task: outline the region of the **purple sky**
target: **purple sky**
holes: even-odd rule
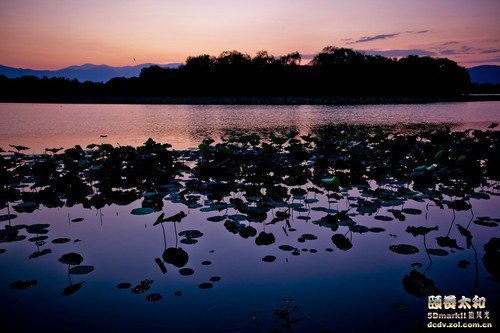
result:
[[[0,64],[9,66],[42,69],[54,69],[76,64],[90,63],[120,66],[150,62],[155,63],[183,62],[187,56],[205,53],[216,55],[225,50],[238,50],[253,55],[259,50],[267,50],[275,56],[297,51],[305,55],[306,60],[327,45],[341,46],[389,56],[401,56],[412,54],[448,57],[467,67],[482,64],[500,64],[500,0],[420,0],[416,1],[394,0],[258,0],[249,1],[229,0],[120,0],[0,0]]]

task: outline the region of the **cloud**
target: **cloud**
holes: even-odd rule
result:
[[[410,55],[427,56],[436,56],[436,52],[431,51],[422,49],[392,49],[390,50],[360,50],[358,51],[369,55],[379,55],[387,57],[402,57]]]
[[[427,33],[431,31],[429,30],[422,30],[418,31],[414,32],[414,33],[419,34]]]
[[[479,52],[482,54],[486,54],[499,53],[500,51],[500,49],[484,49]]]
[[[491,58],[474,60],[470,60],[464,61],[464,63],[473,64],[487,64],[500,63],[500,57],[495,57]]]
[[[393,38],[401,34],[400,32],[396,33],[386,34],[381,34],[373,36],[365,36],[358,39],[354,41],[346,43],[349,44],[354,44],[368,42],[376,40],[381,40]]]
[[[453,55],[460,54],[463,52],[458,52],[455,50],[450,49],[446,49],[444,50],[440,50],[439,53],[441,55]]]
[[[354,51],[360,52],[367,55],[380,55],[386,57],[404,57],[409,55],[428,56],[436,56],[440,54],[429,50],[419,49],[401,49],[379,50],[358,50],[360,49]],[[307,54],[302,54],[302,60],[311,60],[320,53],[309,53]]]

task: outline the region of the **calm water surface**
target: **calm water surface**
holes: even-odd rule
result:
[[[492,278],[483,265],[484,245],[493,237],[500,237],[498,229],[470,223],[474,248],[468,248],[456,225],[466,226],[477,216],[500,217],[500,198],[492,194],[489,200],[471,199],[472,210],[456,211],[435,207],[430,200],[408,200],[402,205],[380,208],[377,215],[390,215],[388,209],[417,208],[420,213],[406,215],[405,222],[374,220],[373,214],[352,216],[358,225],[384,228],[384,232],[351,233],[345,225],[336,232],[345,234],[354,247],[344,252],[332,244],[332,231],[312,222],[326,215],[325,210],[340,211],[349,208],[348,196],[359,197],[357,189],[349,189],[340,200],[329,200],[325,194],[310,193],[294,201],[288,226],[283,223],[269,224],[241,221],[261,232],[273,233],[277,240],[270,246],[257,246],[254,237],[244,238],[228,229],[223,223],[230,216],[237,221],[239,212],[231,207],[219,211],[202,195],[198,200],[200,207],[189,209],[170,193],[165,197],[163,210],[167,217],[183,210],[188,216],[178,224],[165,223],[166,245],[160,225],[152,226],[159,214],[132,215],[130,210],[141,207],[142,198],[124,207],[116,204],[98,209],[76,205],[72,207],[50,208],[41,205],[31,213],[15,212],[11,204],[0,209],[0,215],[17,214],[17,218],[0,222],[2,226],[41,223],[51,224],[44,245],[38,246],[28,239],[37,235],[20,232],[28,237],[21,241],[0,243],[5,252],[0,254],[0,318],[9,328],[9,332],[88,332],[109,331],[130,332],[145,331],[180,332],[268,332],[274,328],[285,332],[318,332],[326,328],[336,332],[399,332],[426,322],[427,298],[414,296],[404,289],[402,279],[413,270],[412,263],[422,263],[419,269],[446,294],[471,297],[475,294],[487,297],[487,307],[493,314],[499,301],[499,283]],[[76,144],[103,143],[140,145],[149,137],[179,149],[197,146],[203,138],[221,136],[234,129],[247,131],[295,128],[305,134],[316,126],[341,123],[358,124],[449,124],[456,129],[473,128],[484,129],[493,122],[500,122],[500,102],[414,105],[331,106],[214,106],[0,104],[0,146],[6,150],[10,144],[31,146],[30,152],[41,152],[47,147],[70,147]],[[414,237],[404,230],[409,226],[440,226],[427,237],[427,248],[438,248],[435,237],[447,235],[457,240],[460,250],[447,248],[448,255],[431,257],[426,253],[422,236]],[[190,257],[184,268],[194,269],[194,275],[182,276],[176,266],[166,265],[166,274],[154,259],[162,257],[165,247],[181,246]],[[93,271],[83,275],[68,274],[68,266],[57,262],[59,257],[69,251],[83,255],[83,265],[95,266]],[[117,283],[129,282],[134,286],[144,279],[153,280],[150,290],[142,295],[116,288]],[[203,234],[196,244],[180,244],[175,234],[185,230],[200,230]],[[411,244],[421,251],[412,255],[402,255],[390,251],[388,247],[395,244]],[[8,285],[14,280],[38,280],[36,287],[25,290],[11,290]],[[80,290],[67,297],[60,296],[64,288],[84,281]],[[148,302],[144,296],[153,292],[164,296],[160,302]],[[200,289],[199,284],[209,282],[214,275],[221,278],[209,289]],[[51,253],[29,260],[30,254],[49,248]],[[275,315],[286,310],[290,313],[290,323]],[[302,234],[312,234],[318,238],[302,242],[298,240]],[[71,239],[66,244],[55,244],[50,241],[62,237]],[[299,254],[280,249],[279,245],[291,245]],[[224,220],[217,222],[206,221],[211,216],[224,216]],[[471,262],[467,268],[458,268],[459,259]],[[270,255],[277,257],[273,263],[265,262],[261,259]],[[76,218],[83,218],[82,222],[71,222]]]
[[[171,105],[104,105],[60,104],[0,104],[0,147],[6,148],[9,144],[29,146],[35,152],[42,152],[45,148],[60,147],[71,147],[77,144],[84,145],[91,143],[106,143],[137,146],[145,142],[149,136],[158,141],[172,144],[174,148],[182,149],[197,146],[201,140],[207,137],[217,138],[232,130],[250,131],[294,128],[304,133],[316,126],[341,123],[354,124],[450,124],[456,129],[484,129],[493,122],[500,122],[500,101],[490,102],[390,105],[342,106],[291,106]]]

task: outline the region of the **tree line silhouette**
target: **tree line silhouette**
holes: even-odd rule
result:
[[[470,78],[466,69],[455,62],[445,58],[422,57],[411,55],[400,59],[369,55],[346,48],[326,47],[306,65],[301,65],[302,57],[300,53],[294,52],[283,56],[275,57],[264,51],[260,51],[253,57],[237,51],[224,51],[219,56],[201,55],[187,58],[185,64],[178,68],[170,69],[154,66],[142,69],[140,76],[131,78],[117,77],[105,83],[83,82],[61,78],[39,78],[32,76],[10,79],[0,76],[0,97],[7,98],[54,97],[145,96],[318,96],[451,96],[465,93],[470,85]]]

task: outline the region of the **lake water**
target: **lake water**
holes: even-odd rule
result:
[[[229,131],[237,130],[252,131],[294,128],[302,132],[308,132],[311,128],[328,124],[450,124],[456,129],[464,129],[471,128],[484,129],[493,122],[500,122],[500,101],[486,102],[424,104],[345,106],[243,106],[221,105],[127,105],[57,104],[0,104],[0,147],[7,148],[9,144],[29,146],[35,152],[43,152],[44,148],[61,147],[68,148],[77,144],[106,143],[137,146],[143,143],[150,137],[158,141],[171,144],[174,148],[183,149],[197,146],[201,140],[207,137],[217,138]]]
[[[445,192],[451,184],[436,183],[434,189],[443,189],[443,198],[437,199],[430,189],[424,190],[390,177],[385,181],[366,179],[366,186],[343,186],[335,191],[328,190],[312,178],[290,185],[291,172],[283,181],[287,189],[299,188],[308,193],[294,195],[286,201],[266,210],[265,220],[257,221],[235,203],[234,199],[243,199],[246,209],[258,207],[263,198],[243,191],[249,178],[240,178],[228,192],[218,193],[196,184],[190,189],[190,182],[203,177],[193,168],[176,176],[177,185],[170,182],[155,185],[154,193],[142,192],[129,203],[114,199],[102,205],[84,204],[66,194],[58,197],[55,203],[33,202],[43,187],[32,187],[39,179],[30,175],[7,183],[4,187],[16,191],[17,197],[0,205],[0,226],[4,228],[0,245],[0,319],[11,332],[86,332],[109,331],[132,332],[152,331],[179,332],[398,332],[427,325],[428,298],[417,294],[421,289],[406,278],[413,271],[434,282],[441,292],[436,294],[486,298],[486,308],[493,322],[497,320],[500,297],[498,279],[491,267],[498,269],[498,256],[489,264],[484,247],[493,237],[499,237],[500,204],[498,182],[487,178],[472,191],[477,195]],[[493,122],[500,123],[500,101],[414,105],[326,106],[227,106],[0,104],[0,148],[11,150],[10,144],[30,146],[28,153],[42,153],[45,148],[106,143],[139,146],[150,137],[162,143],[170,143],[177,150],[195,147],[208,136],[217,139],[235,132],[278,132],[293,129],[303,134],[312,133],[326,125],[393,125],[404,132],[409,125],[421,125],[425,128],[448,126],[457,131],[471,128],[485,130]],[[83,256],[81,265],[92,266],[93,271],[69,271],[78,264],[66,265],[57,260],[71,251]],[[32,167],[41,156],[3,154],[23,172],[27,166]],[[99,182],[90,182],[87,178],[102,166],[94,166],[79,174],[85,183],[89,181],[93,191],[85,199],[96,198],[100,193]],[[321,224],[322,218],[347,211],[351,215],[333,228]],[[167,218],[181,211],[187,215],[181,222],[153,225],[162,211]],[[165,249],[181,248],[188,257],[180,263],[166,260]],[[116,287],[120,283],[131,283],[132,288],[148,278],[150,289],[142,293]],[[196,168],[203,157],[177,154],[176,161]],[[415,246],[420,251],[410,254],[396,253],[388,248],[399,243]],[[406,230],[410,226],[439,227],[425,236],[415,236]],[[228,175],[223,173],[202,181],[207,186],[219,186]],[[18,291],[12,282],[37,280],[33,287]],[[154,205],[154,212],[144,215],[131,214],[133,209]],[[256,239],[261,233],[272,234],[275,240],[267,245]],[[436,237],[448,237],[457,242],[456,246],[439,245]],[[465,227],[472,233],[472,243],[468,244],[457,225]],[[365,206],[365,199],[382,205],[373,211]],[[152,292],[163,298],[155,303],[145,300]],[[294,166],[314,167],[315,154],[309,161]],[[202,235],[185,236],[185,230],[198,230]],[[456,200],[467,206],[454,208],[449,203]],[[11,235],[8,226],[17,227],[20,235]],[[242,232],[243,227],[252,227],[257,235]],[[275,175],[283,167],[273,159]],[[227,162],[215,160],[215,169]],[[267,256],[276,257],[272,263],[262,259]],[[44,227],[26,227],[34,224],[49,224]],[[340,238],[340,242],[331,241],[334,234]],[[349,150],[365,143],[354,143]]]

